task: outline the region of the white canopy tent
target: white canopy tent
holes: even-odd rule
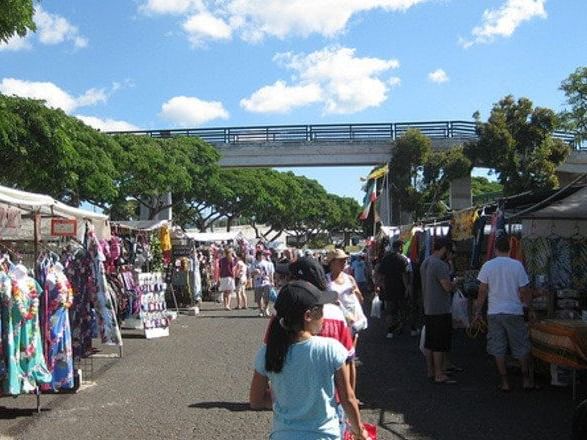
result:
[[[214,243],[233,241],[244,239],[244,235],[239,231],[223,232],[207,232],[203,233],[199,232],[193,232],[187,231],[185,235],[189,238],[197,242]]]
[[[88,222],[93,225],[97,236],[101,239],[110,239],[110,228],[109,217],[103,214],[69,206],[54,199],[50,196],[13,189],[0,185],[0,205],[18,209],[22,215],[39,213],[41,217],[41,237],[47,237],[50,233],[50,222],[42,220],[49,218],[61,218],[75,220],[79,226],[82,222]],[[34,228],[32,218],[19,223],[19,228],[10,228],[0,222],[0,238],[5,239],[21,239],[26,238],[31,239]],[[77,227],[77,238],[82,239],[84,231],[82,227]]]

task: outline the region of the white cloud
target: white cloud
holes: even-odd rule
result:
[[[59,108],[69,113],[80,107],[93,105],[107,100],[107,96],[103,89],[89,89],[82,95],[78,97],[74,97],[51,82],[37,82],[21,80],[13,78],[4,78],[0,83],[0,92],[6,95],[14,95],[26,98],[41,99],[46,101],[47,106],[55,108]]]
[[[206,39],[219,40],[226,40],[231,38],[232,34],[231,27],[221,19],[214,16],[207,12],[203,12],[191,16],[184,22],[182,27],[188,35],[190,42],[195,46],[200,46]]]
[[[396,87],[401,85],[401,79],[398,77],[392,77],[388,79],[387,84],[391,87]]]
[[[427,0],[148,0],[139,7],[143,12],[151,14],[186,14],[191,15],[205,13],[211,14],[231,28],[231,33],[238,32],[243,40],[257,42],[268,36],[282,38],[292,35],[306,36],[316,34],[331,37],[344,31],[352,17],[357,14],[377,9],[388,11],[404,11]],[[201,34],[216,40],[215,31],[205,32]],[[215,29],[217,25],[209,23],[210,28]]]
[[[434,71],[429,73],[428,75],[428,79],[432,82],[440,84],[446,82],[450,81],[448,76],[444,70],[439,68]]]
[[[293,85],[288,85],[283,81],[278,81],[272,85],[263,87],[252,94],[250,98],[241,100],[241,106],[250,111],[263,112],[286,112],[293,108],[319,102],[323,103],[323,112],[340,114],[357,112],[370,107],[377,107],[386,100],[389,87],[398,84],[399,78],[385,81],[379,77],[389,71],[399,67],[399,63],[396,59],[362,58],[355,56],[355,49],[334,47],[317,51],[307,55],[303,54],[282,53],[275,56],[274,61],[293,72]]]
[[[80,35],[77,27],[73,25],[65,18],[58,15],[46,12],[42,7],[37,6],[34,18],[35,23],[37,26],[37,34],[41,43],[48,45],[52,45],[61,43],[65,41],[69,41],[73,43],[76,48],[85,48],[88,44],[88,39]]]
[[[202,6],[202,0],[149,0],[139,7],[141,11],[148,14],[181,14],[198,8]]]
[[[12,36],[7,42],[0,42],[0,51],[14,51],[27,50],[31,48],[32,46],[30,42],[30,33],[24,37],[20,37],[17,35]]]
[[[481,25],[476,27],[472,30],[473,39],[460,39],[459,42],[463,47],[467,48],[475,44],[485,44],[493,42],[496,37],[510,37],[519,25],[534,18],[546,18],[547,14],[544,5],[547,0],[506,0],[504,4],[498,9],[488,10],[484,11]]]
[[[34,33],[30,32],[24,37],[13,36],[7,43],[0,43],[0,51],[17,51],[31,49],[33,38],[45,45],[54,45],[62,43],[66,41],[73,43],[74,47],[79,48],[85,48],[88,44],[88,39],[80,34],[78,28],[70,23],[67,19],[59,15],[46,12],[41,6],[36,6],[33,18],[38,30]]]
[[[102,131],[133,131],[140,130],[140,128],[132,124],[122,120],[104,119],[92,116],[76,115],[74,116],[81,120],[85,123],[85,124]]]
[[[273,85],[265,86],[253,93],[250,98],[241,100],[239,105],[248,111],[260,113],[285,113],[294,108],[304,106],[321,101],[321,87],[317,84],[313,84],[293,86],[287,86],[285,82],[281,81],[277,81]]]
[[[205,101],[195,97],[180,96],[176,96],[164,103],[161,110],[160,116],[172,122],[177,125],[186,126],[198,126],[215,119],[229,119],[229,114],[221,102],[215,101]]]

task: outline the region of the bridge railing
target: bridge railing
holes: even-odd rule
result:
[[[439,139],[455,138],[472,140],[477,138],[475,122],[455,120],[454,121],[414,122],[338,124],[289,125],[271,126],[231,127],[133,131],[117,132],[109,132],[109,134],[124,134],[145,135],[155,137],[164,137],[187,136],[198,137],[212,144],[229,144],[275,142],[349,141],[396,140],[404,134],[411,128],[417,129],[430,138]],[[561,131],[555,131],[554,136],[570,144],[573,148],[580,149],[580,144],[576,143],[574,134]]]

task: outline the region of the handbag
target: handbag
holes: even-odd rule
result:
[[[269,301],[275,303],[276,299],[277,299],[278,293],[275,287],[271,287],[269,291],[268,297]]]
[[[363,425],[365,430],[366,430],[369,435],[369,439],[372,440],[377,440],[377,429],[376,425],[368,423],[364,423]],[[349,425],[347,425],[347,429],[345,431],[343,438],[343,440],[353,440],[356,438],[355,437],[352,432]]]

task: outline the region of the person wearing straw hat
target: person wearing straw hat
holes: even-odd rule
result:
[[[349,256],[341,249],[334,249],[328,252],[326,260],[330,271],[328,275],[329,284],[328,288],[338,293],[339,302],[352,333],[355,350],[357,345],[359,332],[367,328],[367,319],[363,311],[362,306],[363,298],[359,288],[354,278],[346,273],[344,271]],[[356,370],[354,360],[350,367],[351,375],[351,383],[356,390]]]
[[[354,439],[367,440],[369,436],[362,423],[357,401],[352,388],[345,363],[348,352],[338,341],[314,335],[319,333],[323,324],[323,305],[337,300],[336,291],[322,291],[307,281],[297,280],[287,284],[282,288],[274,305],[276,313],[269,330],[267,344],[260,348],[255,358],[255,369],[250,389],[249,401],[252,409],[273,409],[273,425],[270,438],[280,440],[341,439],[341,434],[336,409],[335,390],[349,420]]]

